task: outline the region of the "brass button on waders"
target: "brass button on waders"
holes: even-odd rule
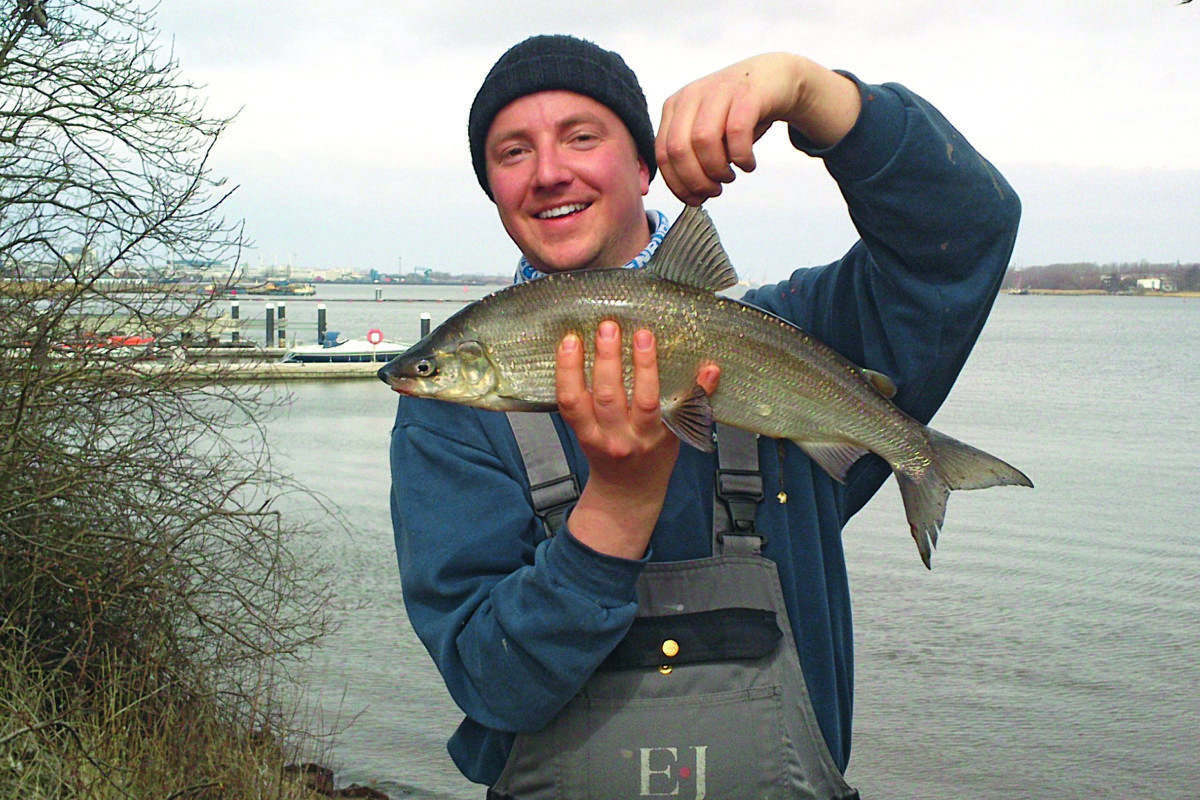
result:
[[[675,657],[680,651],[680,647],[677,641],[670,639],[666,639],[661,646],[661,651],[663,655],[669,658]],[[659,667],[659,672],[664,675],[668,675],[673,671],[673,667],[668,664]]]

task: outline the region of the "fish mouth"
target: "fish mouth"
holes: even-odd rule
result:
[[[591,203],[567,203],[539,212],[534,215],[538,220],[552,220],[572,215],[585,210],[590,207]]]
[[[378,378],[394,391],[400,394],[407,395],[411,395],[415,382],[407,379],[401,375],[396,373],[395,368],[396,360],[389,362],[379,369],[376,374]]]
[[[407,396],[415,396],[414,386],[416,385],[411,381],[407,381],[401,378],[393,377],[382,378],[386,384],[396,393]]]

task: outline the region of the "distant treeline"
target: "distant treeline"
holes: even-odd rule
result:
[[[1144,262],[1101,264],[1089,263],[1067,263],[1015,268],[1010,266],[1003,285],[1004,289],[1129,292],[1144,291],[1168,291],[1191,292],[1200,291],[1200,263],[1179,263],[1159,264]]]

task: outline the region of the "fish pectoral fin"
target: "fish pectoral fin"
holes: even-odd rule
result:
[[[708,395],[699,385],[694,385],[688,393],[680,397],[669,398],[661,404],[661,416],[664,424],[682,441],[703,452],[712,452],[714,448],[712,438],[713,414]]]
[[[860,458],[869,452],[866,448],[842,441],[798,441],[794,442],[826,472],[839,482],[843,482],[851,466]]]

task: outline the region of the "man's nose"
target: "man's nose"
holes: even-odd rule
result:
[[[571,181],[572,173],[566,160],[557,148],[542,148],[537,155],[537,165],[535,177],[540,187],[551,187]]]

